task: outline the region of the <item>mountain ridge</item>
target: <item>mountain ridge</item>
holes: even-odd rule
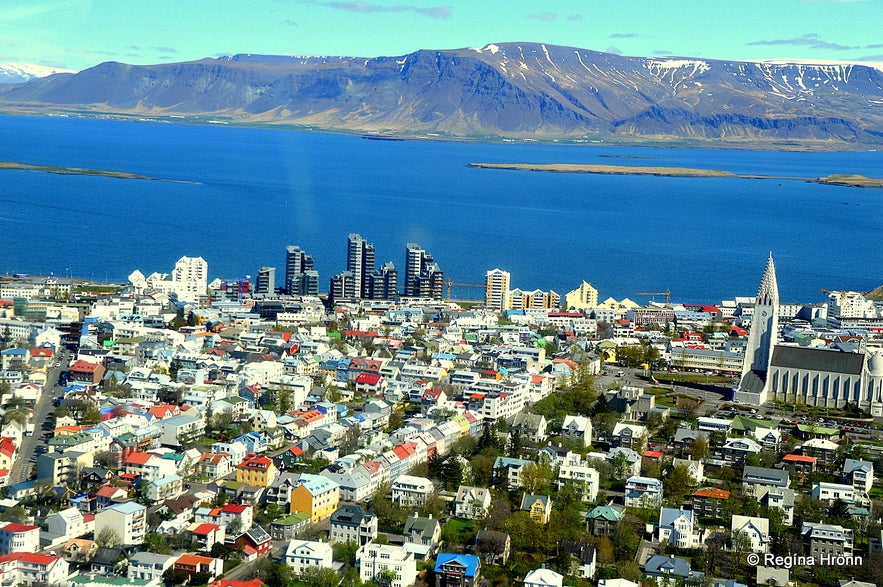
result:
[[[396,57],[275,56],[242,54],[222,58],[143,66],[108,61],[74,74],[60,74],[0,88],[0,108],[42,111],[66,109],[149,116],[211,116],[241,123],[304,125],[339,131],[406,136],[426,134],[454,138],[500,138],[584,140],[599,137],[627,140],[781,143],[846,146],[883,144],[883,71],[867,65],[749,62],[677,57],[656,58],[634,57],[539,43],[502,43],[454,50],[422,50]]]

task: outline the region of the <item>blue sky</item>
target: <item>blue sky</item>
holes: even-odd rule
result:
[[[540,42],[639,56],[669,55],[738,60],[785,59],[883,62],[883,0],[263,0],[2,0],[0,11],[0,62],[17,62],[81,69],[109,60],[138,64],[173,62],[240,53],[304,55],[399,56],[420,49],[451,49],[511,41]]]

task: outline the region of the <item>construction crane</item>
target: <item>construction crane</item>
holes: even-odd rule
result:
[[[473,287],[477,288],[486,289],[486,284],[459,283],[449,280],[443,283],[447,286],[447,293],[446,300],[451,302],[452,296],[452,290],[451,292],[453,286],[464,287]]]
[[[638,292],[637,295],[656,296],[665,296],[665,301],[666,305],[670,305],[671,294],[670,290],[659,292]]]

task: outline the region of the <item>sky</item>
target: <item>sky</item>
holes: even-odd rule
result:
[[[883,62],[883,0],[137,0],[0,0],[0,63],[24,63],[79,70],[107,61],[141,64],[168,63],[243,53],[291,55],[400,56],[421,49],[452,49],[506,42],[539,42],[635,56],[672,56],[735,60],[777,60]]]

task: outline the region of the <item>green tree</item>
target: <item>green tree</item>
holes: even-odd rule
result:
[[[703,438],[697,437],[690,448],[690,457],[695,460],[700,460],[706,458],[709,453],[709,447],[707,441]]]
[[[281,383],[276,393],[276,404],[278,412],[284,414],[288,412],[292,409],[292,392],[289,385]]]
[[[95,540],[99,547],[112,547],[121,544],[122,539],[116,531],[116,530],[110,527],[104,527],[97,535]]]
[[[152,553],[161,554],[171,554],[173,550],[164,537],[156,532],[150,532],[144,535],[143,543],[142,545],[145,550]]]
[[[670,503],[677,505],[681,504],[688,493],[692,484],[692,479],[686,466],[679,465],[672,468],[662,479],[663,483],[664,494],[670,501]]]
[[[551,471],[547,465],[540,463],[531,463],[526,465],[522,468],[520,477],[522,485],[528,493],[535,494],[541,493],[546,487],[551,478]]]
[[[617,561],[633,561],[640,543],[640,536],[636,531],[634,525],[627,519],[622,519],[616,526],[610,535],[610,539],[613,544],[615,557]]]
[[[340,584],[341,580],[340,576],[333,570],[329,568],[319,567],[307,567],[297,578],[310,587],[336,587]],[[395,572],[393,572],[393,581],[395,578]]]

